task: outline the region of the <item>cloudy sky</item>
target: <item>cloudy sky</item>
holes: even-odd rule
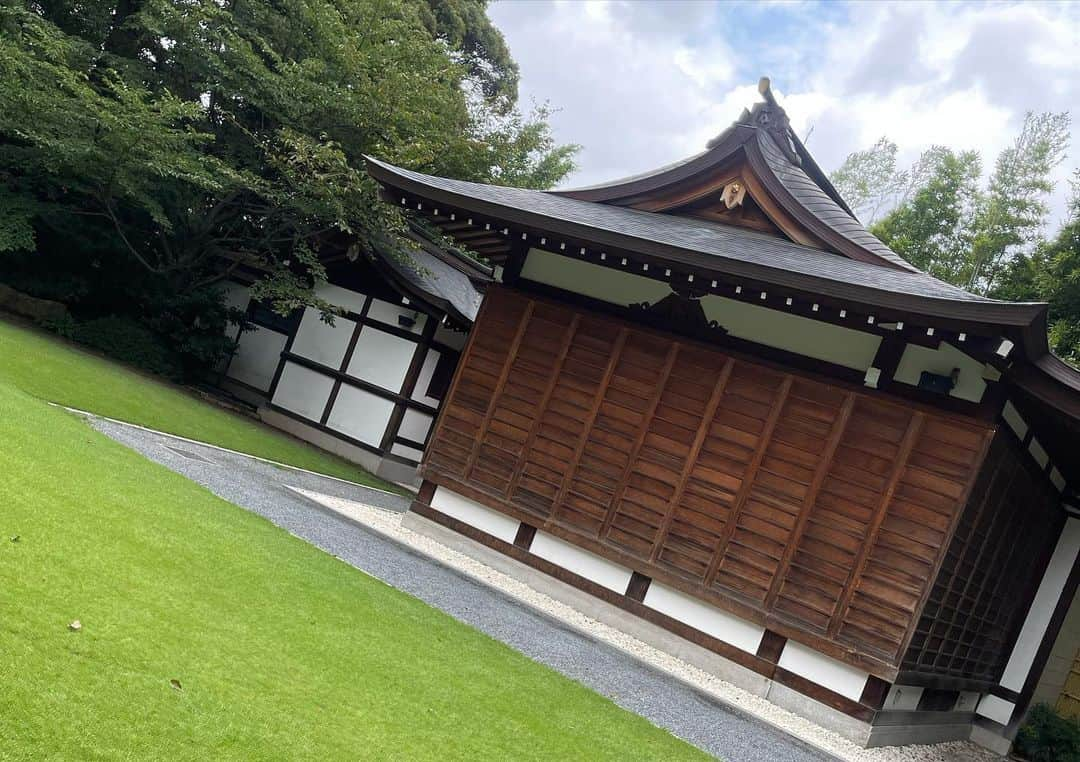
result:
[[[522,69],[521,103],[548,101],[559,110],[552,119],[557,139],[582,144],[578,170],[565,185],[585,185],[637,173],[696,153],[755,100],[758,76],[768,75],[798,134],[827,172],[835,168],[851,150],[867,147],[883,134],[898,143],[905,165],[931,144],[980,149],[986,167],[1014,139],[1026,111],[1070,111],[1074,117],[1073,140],[1052,205],[1053,223],[1064,214],[1065,178],[1080,162],[1080,4],[958,4],[861,2],[749,3],[682,0],[498,0],[488,10]]]

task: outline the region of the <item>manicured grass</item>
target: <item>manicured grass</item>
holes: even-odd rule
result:
[[[229,412],[196,397],[182,389],[81,350],[46,334],[0,320],[0,382],[7,382],[36,397],[98,414],[333,476],[385,489],[398,490],[356,465],[292,438],[254,420]]]
[[[703,758],[695,749],[572,681],[362,573],[95,432],[85,422],[0,382],[0,660],[0,758],[354,759],[680,759]],[[67,629],[78,618],[82,631]]]

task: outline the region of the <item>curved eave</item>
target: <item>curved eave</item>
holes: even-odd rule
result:
[[[621,200],[656,191],[708,172],[730,159],[741,146],[755,135],[757,129],[744,125],[735,125],[723,133],[708,150],[684,160],[647,172],[607,183],[574,189],[548,191],[552,194],[587,201],[603,203],[616,203]]]
[[[1047,309],[1043,303],[1015,303],[976,299],[957,299],[908,293],[892,288],[880,288],[741,260],[720,254],[704,254],[697,250],[590,224],[585,224],[449,190],[403,174],[404,170],[368,157],[368,172],[381,183],[411,194],[536,231],[557,233],[573,239],[644,255],[702,272],[713,272],[896,311],[953,321],[968,321],[988,325],[1025,328]],[[815,249],[786,243],[784,247],[819,257],[836,257]],[[901,277],[918,275],[899,270],[887,270]]]

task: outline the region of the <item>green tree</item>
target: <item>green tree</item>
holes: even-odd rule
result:
[[[1003,273],[994,296],[1005,299],[1028,301],[1047,301],[1049,305],[1049,340],[1051,348],[1060,357],[1080,367],[1080,169],[1073,175],[1068,218],[1054,237],[1038,245],[1031,256],[1014,259]]]
[[[897,165],[898,146],[883,136],[870,148],[851,153],[840,167],[830,175],[830,181],[864,223],[872,224],[881,212],[892,206],[909,181],[910,173],[898,170]]]
[[[1048,210],[1045,197],[1054,189],[1050,174],[1063,160],[1069,139],[1069,113],[1048,113],[1036,114],[1029,112],[1025,118],[1022,130],[1012,146],[1000,154],[974,222],[970,272],[965,287],[982,294],[993,291],[1003,271],[1012,259],[1026,255],[1040,239]]]
[[[871,228],[872,232],[908,261],[942,280],[954,283],[963,281],[968,275],[972,237],[972,218],[979,199],[978,181],[981,173],[979,154],[975,151],[955,152],[945,147],[935,146],[923,153],[911,174],[923,178],[908,198]]]
[[[575,146],[557,146],[550,132],[546,105],[525,116],[516,107],[517,68],[478,0],[280,0],[274,4],[249,0],[42,0],[33,4],[0,4],[0,251],[37,247],[38,258],[10,258],[0,270],[25,277],[67,267],[85,301],[124,282],[131,293],[160,295],[140,307],[143,322],[164,322],[154,311],[183,297],[186,311],[207,302],[198,294],[243,265],[263,274],[256,291],[283,311],[318,303],[311,290],[328,252],[356,256],[375,241],[404,240],[401,213],[380,201],[377,187],[362,168],[365,153],[416,169],[471,180],[548,188],[571,170]],[[186,313],[163,320],[171,325],[199,323]]]

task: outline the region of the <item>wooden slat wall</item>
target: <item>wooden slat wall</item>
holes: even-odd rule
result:
[[[714,349],[571,307],[497,288],[489,293],[429,448],[424,475],[433,482],[467,486],[488,505],[555,532],[747,617],[809,635],[808,643],[832,643],[834,655],[860,654],[860,666],[879,664],[895,669],[993,431],[985,426],[891,402],[726,355]]]
[[[1058,507],[1059,495],[1008,431],[1000,431],[994,441],[967,506],[963,512],[903,662],[905,672],[996,683],[1003,670],[1022,619],[1026,614],[1064,519]]]

